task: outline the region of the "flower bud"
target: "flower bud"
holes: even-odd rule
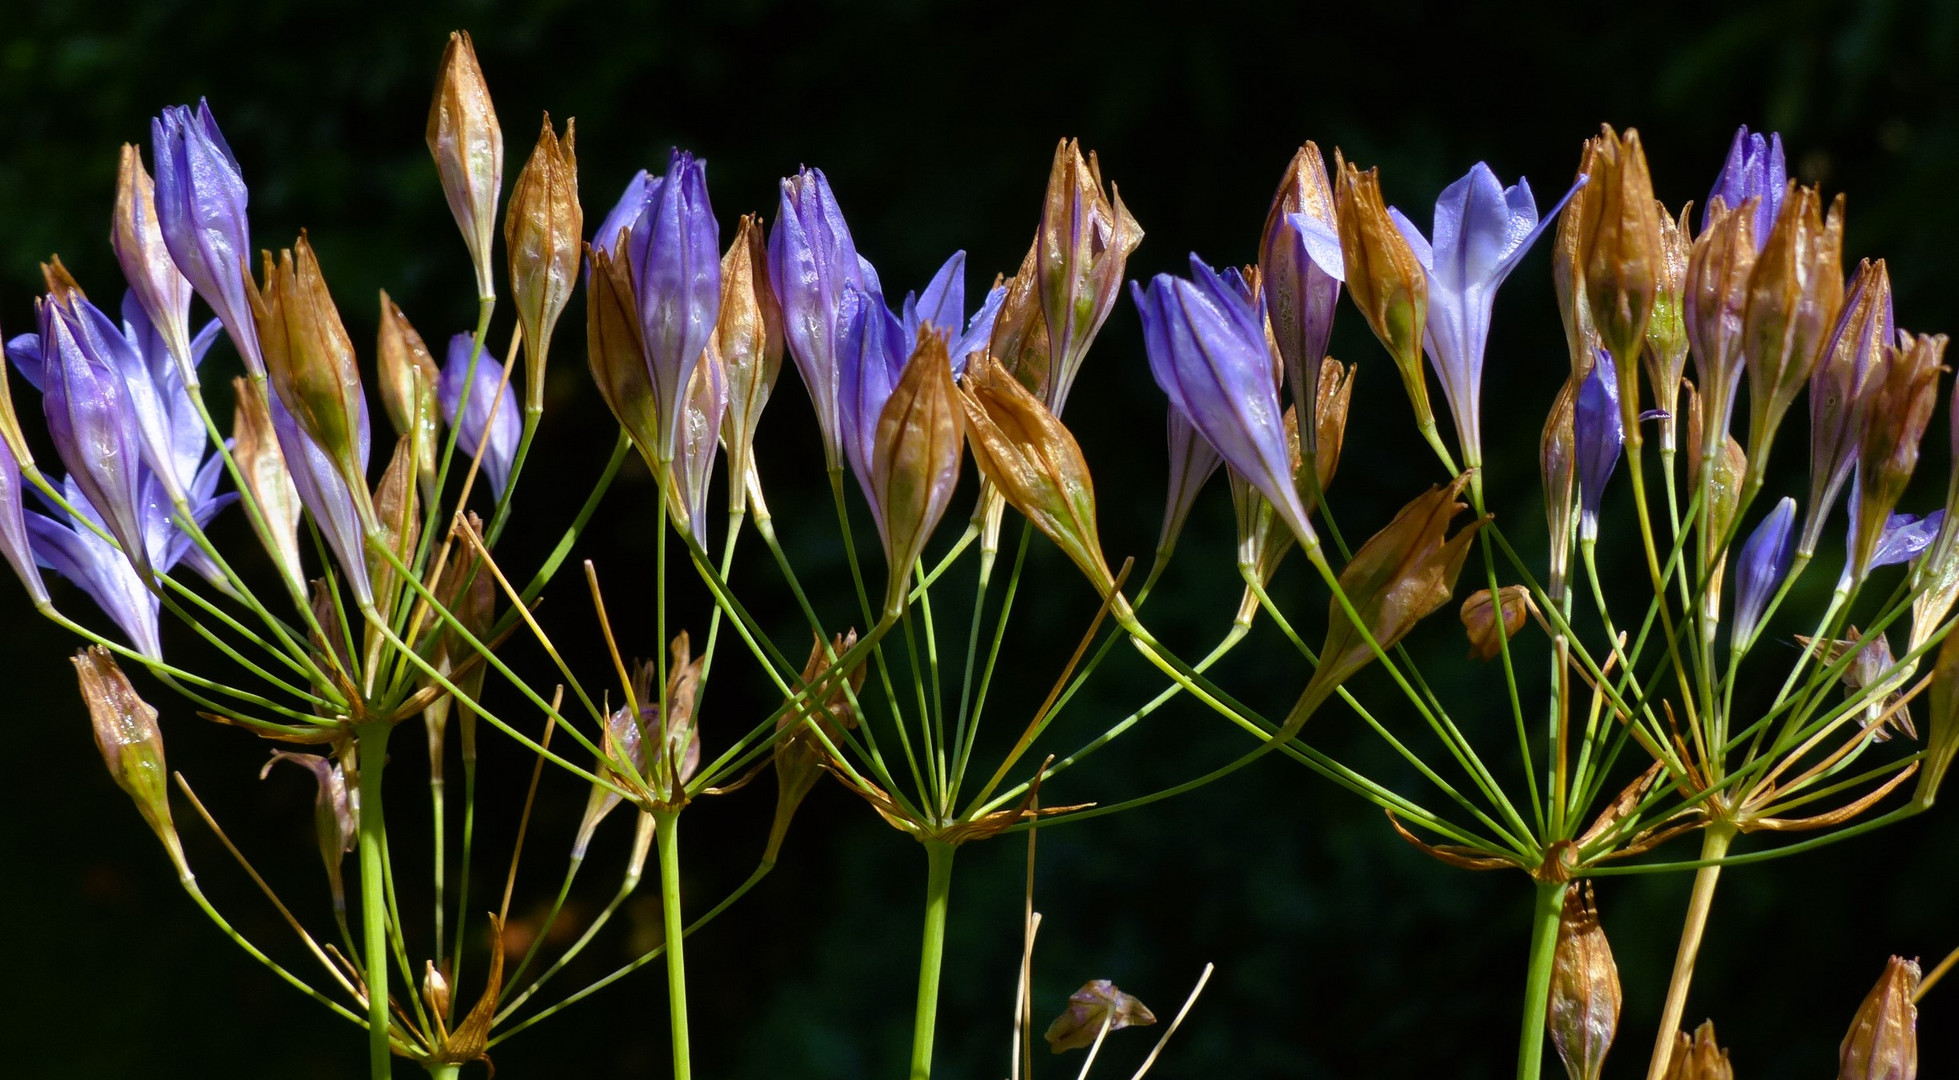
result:
[[[446,198],[469,249],[476,274],[479,299],[488,301],[495,296],[492,266],[492,250],[503,163],[503,140],[489,92],[468,32],[452,32],[444,54],[427,124],[426,141],[441,177]]]
[[[646,365],[631,269],[625,255],[588,245],[587,343],[589,364],[600,394],[651,468],[654,464],[659,426],[651,376]]]
[[[452,999],[449,980],[441,970],[437,968],[433,961],[425,961],[425,973],[421,988],[423,997],[433,1015],[440,1017],[449,1017]]]
[[[251,374],[262,377],[265,372],[253,323],[249,292],[249,252],[248,191],[239,166],[206,102],[201,100],[195,111],[186,106],[167,107],[152,122],[152,151],[156,172],[154,195],[158,224],[173,264],[220,319]]]
[[[343,856],[354,850],[358,836],[358,805],[347,785],[342,765],[326,756],[275,750],[260,772],[261,781],[268,775],[273,765],[284,759],[311,771],[316,781],[315,818],[316,839],[325,866],[334,907],[337,912],[345,911],[345,895],[342,871]]]
[[[1084,356],[1118,298],[1126,260],[1144,238],[1141,228],[1125,207],[1112,184],[1105,196],[1097,159],[1092,151],[1084,158],[1076,141],[1068,138],[1058,145],[1051,169],[1037,240],[1041,306],[1049,337],[1052,384],[1047,401],[1054,413],[1060,414]]]
[[[504,230],[512,294],[522,326],[526,364],[525,410],[534,416],[542,410],[545,366],[552,334],[576,283],[583,227],[578,191],[574,120],[568,120],[563,139],[556,137],[546,112],[536,149],[514,182]]]
[[[971,432],[974,461],[983,476],[1086,574],[1099,593],[1106,597],[1115,585],[1099,541],[1093,480],[1079,446],[1066,427],[1034,396],[988,354],[973,358],[962,381],[960,400]]]
[[[1621,985],[1609,945],[1598,920],[1590,882],[1586,882],[1581,900],[1579,888],[1570,887],[1566,890],[1549,991],[1547,1024],[1552,1041],[1573,1080],[1598,1080],[1602,1064],[1614,1038],[1621,1005]]]
[[[949,504],[958,478],[966,427],[942,332],[923,326],[916,347],[879,415],[871,455],[871,490],[888,567],[885,613],[896,616],[907,602],[912,567]]]
[[[824,774],[829,751],[807,727],[801,726],[806,722],[816,725],[833,746],[839,741],[838,729],[854,729],[860,721],[850,699],[863,685],[868,670],[859,663],[844,680],[834,685],[821,703],[806,703],[797,709],[784,712],[777,721],[777,730],[788,732],[777,742],[773,759],[779,790],[774,820],[764,862],[773,864],[795,813],[804,798]],[[833,637],[827,647],[819,637],[814,643],[798,687],[813,687],[831,672],[833,658],[840,658],[857,644],[858,636],[855,630]]]
[[[1891,285],[1884,260],[1861,262],[1850,284],[1835,327],[1810,380],[1811,439],[1810,500],[1798,550],[1813,555],[1824,524],[1856,462],[1871,387],[1881,381],[1883,350],[1895,340]]]
[[[1499,656],[1503,642],[1513,637],[1522,629],[1529,611],[1528,589],[1521,585],[1503,586],[1498,593],[1500,601],[1493,604],[1490,590],[1485,588],[1473,593],[1461,606],[1460,613],[1470,644],[1469,656],[1472,660],[1487,661]],[[1497,618],[1499,606],[1501,611],[1501,622]]]
[[[1059,1054],[1069,1050],[1086,1048],[1094,1044],[1103,1033],[1133,1026],[1148,1026],[1156,1023],[1156,1018],[1140,1000],[1120,990],[1108,979],[1091,980],[1069,997],[1069,1005],[1048,1027],[1045,1037],[1053,1053]]]
[[[425,343],[398,306],[382,290],[377,355],[381,394],[385,409],[397,434],[411,439],[424,494],[432,494],[438,456],[440,422],[437,399],[440,374]]]
[[[754,441],[759,419],[780,372],[784,348],[782,315],[768,277],[763,223],[759,215],[743,215],[735,238],[722,259],[722,291],[718,321],[708,344],[708,354],[718,357],[727,377],[728,401],[720,432],[728,453],[730,512],[741,513],[745,508]]]
[[[1674,451],[1678,409],[1678,397],[1688,353],[1684,300],[1691,243],[1687,217],[1691,207],[1683,207],[1677,219],[1664,212],[1664,206],[1659,206],[1657,215],[1660,226],[1660,250],[1654,310],[1646,331],[1642,355],[1655,406],[1667,415],[1661,420],[1662,450]]]
[[[1699,1025],[1691,1038],[1684,1032],[1678,1032],[1663,1080],[1735,1080],[1727,1051],[1718,1045],[1712,1021],[1708,1020]]]
[[[1579,381],[1569,378],[1561,388],[1550,411],[1540,441],[1540,467],[1545,495],[1547,530],[1550,541],[1547,593],[1552,600],[1561,603],[1565,597],[1571,547],[1574,537],[1577,485],[1577,452],[1575,440],[1575,403]]]
[[[1725,434],[1729,429],[1743,363],[1743,318],[1757,247],[1751,225],[1756,207],[1753,201],[1732,209],[1718,198],[1711,201],[1701,233],[1691,245],[1683,306],[1685,323],[1696,371],[1696,383],[1706,403],[1708,431]]]
[[[1791,498],[1782,498],[1743,544],[1738,557],[1738,576],[1731,641],[1733,648],[1745,649],[1754,641],[1769,602],[1790,572],[1795,553],[1791,541],[1795,518],[1795,501]]]
[[[1914,1080],[1917,1074],[1917,1009],[1912,999],[1918,988],[1921,974],[1918,964],[1893,955],[1879,981],[1863,1001],[1840,1047],[1839,1080]]]
[[[308,238],[303,231],[292,250],[282,251],[276,268],[269,252],[264,255],[266,286],[252,289],[252,307],[270,381],[285,406],[302,429],[325,452],[348,485],[365,491],[362,460],[365,404],[353,346],[325,284]]]
[[[243,378],[234,378],[233,454],[246,489],[258,512],[248,516],[264,548],[286,579],[290,590],[297,594],[304,592],[304,580],[298,545],[298,531],[301,508],[299,496],[281,450],[261,385]]]
[[[444,420],[456,431],[457,448],[467,461],[480,459],[480,468],[488,481],[494,498],[502,498],[521,438],[522,422],[505,367],[469,333],[451,336],[437,386],[437,398]]]
[[[1428,398],[1422,348],[1427,309],[1427,275],[1411,246],[1389,215],[1381,194],[1377,168],[1363,173],[1336,152],[1337,184],[1336,208],[1347,289],[1375,334],[1395,362],[1415,412],[1418,425],[1425,432],[1433,427],[1433,415]]]
[[[1744,350],[1750,386],[1749,454],[1757,481],[1766,467],[1769,448],[1784,415],[1814,371],[1845,296],[1841,256],[1843,196],[1836,197],[1824,219],[1818,190],[1791,185],[1774,226],[1751,272],[1743,318]]]
[[[1588,187],[1595,189],[1586,201],[1580,239],[1586,295],[1602,347],[1613,354],[1620,386],[1619,401],[1630,437],[1636,442],[1638,357],[1659,289],[1663,256],[1659,206],[1654,197],[1639,133],[1629,128],[1622,137],[1606,126],[1598,137],[1594,167]]]
[[[688,390],[690,377],[717,325],[721,290],[719,229],[709,201],[705,161],[675,148],[659,184],[649,186],[644,214],[631,230],[628,251],[644,347],[659,416],[656,474],[673,461],[684,411],[680,404]]]
[[[1269,326],[1292,387],[1294,407],[1311,420],[1320,392],[1318,385],[1344,272],[1344,262],[1330,272],[1315,261],[1315,252],[1328,257],[1327,240],[1338,250],[1338,222],[1331,183],[1319,148],[1309,140],[1293,157],[1270,207],[1261,240],[1259,258]],[[1304,455],[1317,454],[1317,421],[1303,427]],[[1303,215],[1309,223],[1302,227],[1292,215]],[[1304,230],[1319,226],[1316,235],[1309,237]]]
[[[1856,464],[1858,501],[1854,509],[1853,547],[1848,570],[1852,582],[1860,582],[1870,569],[1883,524],[1895,508],[1915,468],[1922,437],[1935,404],[1940,364],[1947,340],[1943,335],[1901,335],[1901,345],[1886,348],[1882,373],[1873,373],[1872,398]]]
[[[1616,371],[1617,366],[1610,352],[1601,349],[1596,356],[1594,365],[1575,390],[1573,404],[1573,433],[1580,499],[1579,531],[1581,540],[1596,539],[1604,487],[1616,468],[1626,437],[1620,395],[1625,388]]]
[[[127,143],[122,147],[111,243],[132,295],[157,331],[189,386],[197,385],[190,344],[189,309],[193,288],[172,260],[158,221],[154,183],[143,165],[139,148]]]
[[[190,872],[171,818],[163,742],[156,721],[157,711],[140,697],[105,647],[95,646],[78,652],[72,659],[78,676],[81,695],[89,710],[95,741],[113,779],[132,798],[141,814],[160,839],[181,876],[188,880]]]

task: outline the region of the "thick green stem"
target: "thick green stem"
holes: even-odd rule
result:
[[[1537,883],[1528,972],[1524,996],[1521,1035],[1518,1054],[1517,1080],[1538,1080],[1542,1066],[1550,984],[1565,893],[1569,883]]]
[[[385,877],[385,827],[382,799],[382,777],[391,725],[383,721],[362,726],[356,730],[361,808],[358,840],[360,869],[363,952],[367,982],[370,1075],[373,1080],[390,1080],[392,1063],[389,1042],[388,972],[390,964]]]
[[[951,875],[955,846],[938,840],[924,840],[923,844],[928,858],[928,879],[920,962],[920,970],[910,1075],[911,1080],[929,1080],[931,1067]]]
[[[685,979],[684,944],[684,925],[681,917],[677,829],[678,810],[655,811],[657,843],[669,993],[669,1006],[674,1080],[689,1080],[691,1073]]]
[[[432,1063],[427,1066],[431,1080],[459,1080],[462,1066],[460,1064]]]
[[[1661,1080],[1666,1073],[1677,1032],[1680,1028],[1686,999],[1714,893],[1723,867],[1718,864],[1702,867],[1697,871],[1654,1048],[1648,1071],[1649,1080]],[[1735,835],[1734,827],[1722,821],[1707,826],[1703,838],[1702,859],[1719,860],[1725,855]]]

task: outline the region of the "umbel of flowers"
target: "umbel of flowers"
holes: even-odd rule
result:
[[[636,176],[589,234],[580,204],[573,123],[543,129],[503,203],[503,134],[472,44],[458,33],[442,59],[426,139],[469,256],[479,319],[435,351],[384,293],[371,367],[349,335],[310,237],[254,253],[244,169],[206,104],[162,111],[148,152],[124,146],[111,235],[126,291],[95,299],[52,257],[32,330],[5,343],[12,371],[38,394],[45,427],[32,437],[0,392],[0,547],[40,612],[90,643],[74,660],[104,762],[161,840],[190,898],[248,954],[367,1033],[373,1077],[402,1058],[449,1077],[508,1037],[662,958],[675,1078],[691,1075],[684,940],[770,873],[804,796],[832,777],[925,850],[927,873],[910,1076],[930,1075],[955,852],[964,844],[1148,805],[1277,754],[1382,807],[1398,838],[1453,868],[1522,870],[1535,894],[1516,1074],[1539,1076],[1547,1038],[1572,1078],[1596,1080],[1619,1027],[1622,988],[1595,896],[1617,874],[1692,869],[1695,882],[1648,1067],[1649,1080],[1733,1077],[1710,1022],[1684,1030],[1692,975],[1723,868],[1840,840],[1930,808],[1958,747],[1959,479],[1938,504],[1916,502],[1918,450],[1938,404],[1945,338],[1901,329],[1881,259],[1843,272],[1843,202],[1787,178],[1780,138],[1740,131],[1697,216],[1655,197],[1638,133],[1602,130],[1553,205],[1480,162],[1439,194],[1427,229],[1389,204],[1381,176],[1307,142],[1288,164],[1256,239],[1259,263],[1124,281],[1143,232],[1091,152],[1059,144],[1026,258],[970,303],[961,251],[917,290],[892,287],[857,244],[829,178],[810,167],[780,181],[773,218],[740,216],[725,247],[703,160],[682,149]],[[223,834],[181,775],[172,800],[158,717],[121,665],[135,665],[209,718],[282,743],[270,756],[308,771],[336,939],[288,918],[318,971],[290,971],[236,932],[200,891],[172,802]],[[1143,330],[1147,368],[1167,397],[1168,493],[1155,557],[1140,585],[1103,550],[1090,457],[1061,419],[1093,343],[1127,291]],[[468,935],[479,726],[537,756],[524,820],[550,762],[586,803],[556,901],[519,956],[504,937],[523,835],[487,937]],[[543,378],[562,312],[582,283],[589,374],[621,428],[612,457],[544,563],[520,573],[494,555],[544,418]],[[1438,472],[1393,518],[1350,546],[1330,503],[1361,368],[1326,355],[1343,293],[1384,347]],[[656,570],[655,604],[614,621],[590,561],[581,586],[606,649],[567,656],[530,615],[635,450],[668,512],[644,545]],[[794,465],[758,461],[753,440],[788,353],[810,398],[857,608],[820,612],[778,538],[764,491]],[[1053,689],[996,740],[979,731],[1034,533],[1065,553],[1102,601],[1071,657],[1032,659]],[[1222,464],[1234,502],[1242,596],[1220,641],[1194,662],[1143,621],[1194,502]],[[1095,777],[1074,805],[1039,796],[1167,704],[1187,699],[1250,735],[1244,754],[1161,791],[1122,795],[1119,778]],[[1490,363],[1535,372],[1548,410],[1539,455],[1549,559],[1534,565],[1491,510],[1503,470],[1485,471],[1481,387]],[[690,920],[681,889],[679,820],[697,800],[736,791],[765,770],[776,777],[776,816],[753,876]],[[419,724],[427,747],[433,926],[401,918],[381,793],[393,732]],[[1841,1078],[1915,1076],[1915,1001],[1943,974],[1894,957],[1841,1044]],[[1569,366],[1488,354],[1495,296],[1545,233]],[[662,940],[624,967],[545,1006],[537,998],[633,895],[656,848]],[[1125,642],[1165,676],[1162,689],[1079,744],[1051,749],[1056,722],[1111,651]],[[609,903],[548,963],[538,954],[607,818],[625,804],[638,816],[625,873]],[[1451,605],[1514,723],[1496,736],[1458,719],[1491,695],[1425,681],[1413,657]],[[1206,672],[1261,625],[1297,649],[1294,705],[1267,718]],[[1140,1001],[1098,978],[1073,996],[1046,1036],[1057,1053],[1156,1019]],[[808,625],[779,642],[730,585],[742,536],[756,537]],[[1296,546],[1327,602],[1318,647],[1267,590]],[[767,716],[702,715],[709,676],[734,671],[781,700]],[[972,565],[964,666],[939,665],[947,585]],[[1032,1072],[1031,891],[1012,1068]],[[161,625],[165,610],[224,659],[215,671],[179,667]],[[1337,756],[1361,732],[1390,746],[1406,772],[1369,777]],[[221,512],[244,515],[264,557],[216,546],[205,530]],[[669,611],[669,563],[700,578],[713,607]],[[1818,557],[1837,572],[1820,612],[1787,603]],[[229,430],[207,402],[205,375],[236,359]],[[555,672],[548,695],[505,660],[528,641]],[[978,496],[963,529],[942,529],[971,456]],[[516,310],[501,360],[489,346],[501,287]],[[1634,591],[1598,574],[1600,548],[1647,579]],[[851,535],[853,508],[874,525],[882,578]],[[1644,855],[1698,833],[1698,857],[1659,863]],[[1378,667],[1394,692],[1363,701],[1348,684]],[[375,453],[369,378],[396,438]],[[1010,565],[999,560],[1008,507],[1024,520]],[[1797,439],[1807,393],[1808,478]],[[460,814],[446,778],[462,764]],[[1787,632],[1799,650],[1756,648]]]

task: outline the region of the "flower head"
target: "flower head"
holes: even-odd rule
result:
[[[1718,198],[1728,210],[1739,210],[1751,199],[1756,200],[1752,213],[1752,233],[1758,248],[1764,244],[1780,212],[1788,179],[1780,133],[1770,133],[1766,138],[1759,132],[1751,133],[1744,124],[1736,132],[1727,156],[1703,210],[1703,231],[1709,227],[1716,212],[1713,204]]]
[[[661,462],[673,460],[682,420],[681,400],[717,322],[721,292],[719,230],[709,203],[704,162],[676,148],[661,182],[649,186],[641,218],[632,228],[629,255],[645,350],[659,422],[655,452]]]

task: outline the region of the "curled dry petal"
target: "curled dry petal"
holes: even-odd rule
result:
[[[1719,1046],[1712,1021],[1702,1021],[1691,1038],[1685,1031],[1678,1032],[1663,1080],[1734,1080],[1734,1074],[1727,1051]]]
[[[1052,379],[1046,402],[1057,416],[1062,410],[1084,356],[1117,300],[1127,259],[1143,239],[1142,229],[1125,207],[1112,184],[1105,195],[1097,159],[1092,150],[1085,159],[1076,140],[1065,139],[1058,146],[1051,168],[1037,240],[1041,310],[1048,330]]]
[[[1959,751],[1959,634],[1948,634],[1939,650],[1928,690],[1929,714],[1922,768],[1912,801],[1920,807],[1931,807],[1943,779]]]
[[[1017,509],[1074,561],[1102,595],[1113,589],[1113,577],[1102,551],[1097,525],[1095,496],[1091,475],[1080,448],[1065,426],[1032,394],[990,356],[981,355],[971,360],[959,395],[969,427],[974,458],[981,473]]]

